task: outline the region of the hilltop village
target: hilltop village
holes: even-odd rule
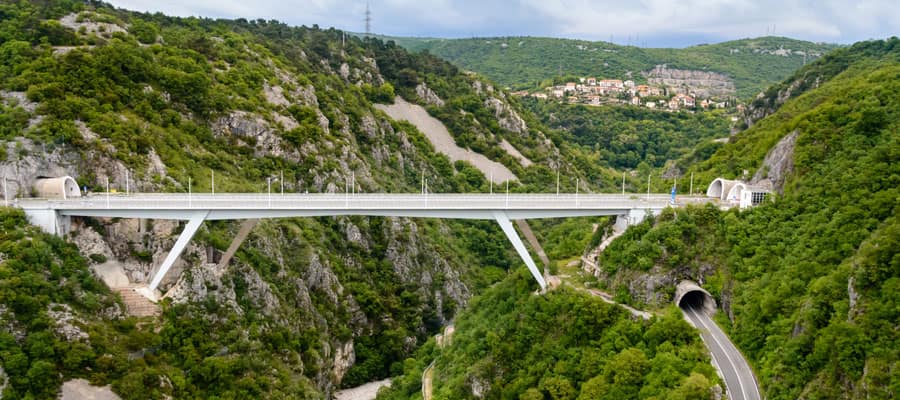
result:
[[[564,84],[546,87],[540,91],[530,92],[526,90],[512,93],[522,97],[533,97],[539,99],[565,101],[572,104],[581,104],[597,106],[607,104],[627,104],[649,108],[673,111],[682,110],[719,109],[734,107],[736,102],[732,98],[716,97],[703,98],[691,88],[686,86],[678,87],[637,84],[632,80],[608,79],[598,79],[594,77],[581,77],[577,82],[571,81]],[[738,109],[743,106],[738,104]]]

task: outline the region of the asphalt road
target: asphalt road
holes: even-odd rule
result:
[[[712,355],[715,364],[725,381],[729,400],[761,400],[761,396],[751,368],[741,353],[719,327],[701,310],[689,306],[681,309],[687,319],[700,331],[702,339]]]

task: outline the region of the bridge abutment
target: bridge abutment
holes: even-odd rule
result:
[[[26,217],[31,224],[39,227],[45,232],[53,235],[62,236],[66,235],[70,231],[71,223],[71,217],[59,214],[55,209],[25,209]]]

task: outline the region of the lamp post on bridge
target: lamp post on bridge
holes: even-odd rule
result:
[[[693,196],[693,172],[691,173],[690,182],[690,196]]]

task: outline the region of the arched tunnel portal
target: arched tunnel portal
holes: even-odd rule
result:
[[[675,304],[684,309],[692,309],[699,310],[708,315],[712,315],[716,310],[716,303],[711,294],[696,283],[688,280],[684,280],[679,282],[676,288]]]

